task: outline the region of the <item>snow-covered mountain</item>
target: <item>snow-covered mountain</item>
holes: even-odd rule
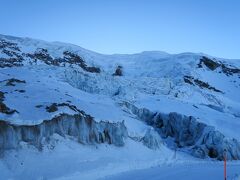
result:
[[[12,178],[28,179],[45,178],[61,178],[72,179],[80,177],[85,178],[94,178],[134,169],[138,169],[170,162],[192,160],[207,162],[217,160],[223,160],[225,152],[229,160],[240,160],[240,60],[232,60],[213,57],[205,54],[186,53],[178,54],[171,54],[155,51],[129,55],[105,55],[90,51],[74,45],[57,42],[47,42],[39,40],[0,35],[0,168],[3,173],[3,179]],[[49,161],[57,161],[57,164]],[[35,169],[41,169],[38,173]]]

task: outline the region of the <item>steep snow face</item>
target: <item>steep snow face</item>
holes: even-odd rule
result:
[[[66,114],[62,114],[50,120],[43,121],[40,125],[16,125],[10,124],[4,121],[0,121],[0,148],[3,154],[5,150],[16,149],[20,148],[20,143],[23,142],[28,143],[34,146],[40,150],[42,149],[43,140],[47,141],[55,134],[63,136],[68,136],[76,138],[79,143],[86,144],[107,143],[112,144],[118,146],[124,146],[124,141],[128,135],[126,128],[123,123],[121,123],[95,122],[93,118],[82,111],[77,115],[71,116]]]
[[[178,148],[184,151],[188,151],[189,152],[196,157],[205,158],[209,156],[211,158],[216,158],[220,160],[224,160],[224,154],[226,154],[229,159],[233,160],[240,159],[240,142],[236,139],[232,139],[226,138],[223,134],[218,131],[216,131],[214,127],[209,126],[203,123],[197,121],[194,117],[190,116],[184,116],[180,114],[174,113],[165,114],[161,113],[155,113],[145,108],[144,109],[140,109],[133,105],[125,102],[124,104],[130,111],[148,124],[154,127],[165,140],[169,144],[174,145],[173,148]],[[173,138],[174,142],[169,143],[167,138]]]
[[[161,145],[163,134],[157,133],[154,125],[141,121],[142,116],[136,116],[122,105],[124,101],[135,105],[141,109],[146,109],[150,112],[168,114],[176,113],[184,117],[192,116],[198,122],[210,126],[227,138],[234,138],[239,142],[240,134],[237,130],[240,128],[240,96],[239,92],[240,86],[240,60],[231,60],[215,58],[203,54],[185,53],[172,55],[162,52],[146,52],[130,55],[104,55],[93,52],[74,45],[56,42],[52,43],[28,38],[19,38],[0,35],[0,119],[15,125],[41,126],[45,119],[51,119],[65,113],[70,116],[77,116],[81,110],[92,116],[95,122],[123,123],[127,130],[129,138],[141,143],[152,149],[160,149]],[[176,128],[182,128],[177,125],[183,123],[185,118],[181,118],[176,123]],[[188,141],[183,140],[180,144],[187,147]],[[232,159],[239,158],[239,149]],[[144,117],[151,121],[151,115]],[[202,132],[194,134],[200,137]]]

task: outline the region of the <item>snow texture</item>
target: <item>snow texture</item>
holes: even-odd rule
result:
[[[186,176],[181,169],[181,163],[187,167],[187,160],[196,163],[203,162],[198,165],[193,165],[191,172],[198,172],[212,167],[209,162],[217,164],[216,160],[222,160],[225,154],[229,160],[235,161],[231,166],[231,178],[239,179],[239,173],[234,163],[239,163],[240,155],[240,60],[224,59],[203,54],[188,53],[170,54],[164,52],[152,51],[126,55],[122,54],[106,55],[87,50],[75,45],[58,42],[47,42],[39,40],[0,35],[0,150],[1,154],[0,161],[1,179],[96,179],[127,171],[133,171],[129,174],[122,174],[108,177],[119,179],[127,178],[140,179],[148,176],[152,179],[161,178],[175,179],[181,175],[195,180],[195,176]],[[155,168],[136,172],[135,169],[144,169],[164,164],[175,164],[176,174],[168,175],[172,170],[168,168]],[[219,165],[211,176],[219,180],[221,170]]]

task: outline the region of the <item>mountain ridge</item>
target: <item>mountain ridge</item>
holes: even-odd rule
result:
[[[101,55],[110,56],[114,56],[121,55],[125,56],[130,55],[136,55],[154,53],[158,54],[175,55],[188,54],[192,54],[204,56],[208,56],[212,58],[224,59],[233,60],[240,60],[240,57],[239,59],[237,58],[231,59],[233,58],[222,58],[218,56],[214,56],[209,54],[207,54],[203,52],[189,52],[173,53],[169,53],[164,51],[158,50],[152,50],[144,51],[133,53],[120,53],[122,54],[116,53],[106,54],[91,50],[84,48],[81,46],[75,44],[63,42],[61,41],[51,41],[43,40],[36,38],[25,37],[21,37],[10,35],[0,34],[1,39],[2,38],[6,38],[14,40],[14,39],[32,41],[39,41],[48,44],[53,44],[65,46],[71,46],[79,48],[87,51]]]

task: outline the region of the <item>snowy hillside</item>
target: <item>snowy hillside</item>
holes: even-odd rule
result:
[[[122,172],[167,164],[183,164],[187,161],[202,164],[209,162],[219,164],[218,160],[223,160],[225,152],[228,159],[232,161],[232,166],[239,166],[240,150],[240,60],[231,60],[213,57],[203,54],[186,53],[178,54],[171,54],[155,51],[129,55],[105,55],[90,51],[74,45],[57,42],[48,42],[26,38],[22,38],[0,35],[0,170],[2,174],[1,179],[13,178],[18,179],[77,179],[81,177],[85,179],[92,179],[101,178]],[[237,177],[232,170],[232,178]]]

